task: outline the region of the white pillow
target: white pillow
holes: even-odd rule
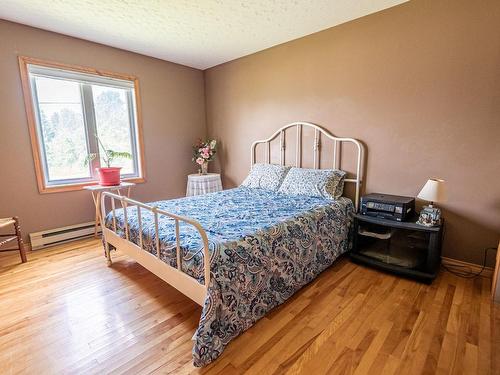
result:
[[[257,163],[253,165],[252,169],[247,177],[240,186],[246,186],[246,187],[267,189],[273,191],[279,191],[278,190],[290,168],[290,167],[273,164],[267,164]]]
[[[288,195],[301,195],[314,196],[332,199],[336,199],[342,196],[346,172],[334,169],[310,169],[298,168],[292,167],[286,176],[278,191]]]

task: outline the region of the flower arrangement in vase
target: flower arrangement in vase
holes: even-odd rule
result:
[[[215,159],[217,142],[214,140],[209,140],[203,141],[200,139],[193,147],[193,156],[192,161],[199,165],[200,169],[199,168],[199,173],[203,174],[207,174],[208,170],[208,163]]]

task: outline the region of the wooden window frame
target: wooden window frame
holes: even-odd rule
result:
[[[146,173],[144,144],[143,137],[142,112],[139,90],[139,81],[137,77],[132,75],[107,71],[103,70],[98,70],[93,68],[50,61],[24,56],[18,57],[25,106],[30,137],[36,177],[39,192],[43,194],[81,190],[86,186],[97,185],[98,181],[89,181],[70,184],[52,185],[47,185],[42,165],[40,146],[40,141],[38,135],[36,118],[28,68],[29,64],[89,74],[110,78],[125,80],[133,82],[135,95],[137,138],[137,148],[139,177],[123,178],[124,181],[139,183],[146,182],[145,171]]]

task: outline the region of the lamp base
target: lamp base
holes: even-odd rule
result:
[[[423,226],[430,227],[437,226],[441,224],[441,211],[439,208],[435,207],[432,204],[428,206],[424,206],[420,212],[420,215],[418,220],[416,223]]]

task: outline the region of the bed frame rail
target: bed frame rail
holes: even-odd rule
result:
[[[210,280],[210,258],[208,238],[205,231],[198,221],[162,210],[155,206],[151,206],[120,195],[109,192],[103,192],[101,199],[101,222],[106,256],[108,265],[112,264],[109,244],[110,244],[131,256],[148,269],[202,306]],[[182,259],[180,243],[180,222],[184,222],[195,227],[203,242],[203,260],[205,285],[201,284],[194,278],[182,271]],[[166,216],[174,220],[175,228],[177,269],[171,266],[160,259],[159,215]],[[142,226],[142,210],[150,211],[154,218],[156,256],[144,249]],[[139,246],[130,241],[130,232],[127,208],[136,207],[139,230]],[[124,213],[124,224],[125,240],[117,234],[116,201],[119,201]],[[106,200],[111,202],[112,224],[112,229],[105,227],[106,209]]]

